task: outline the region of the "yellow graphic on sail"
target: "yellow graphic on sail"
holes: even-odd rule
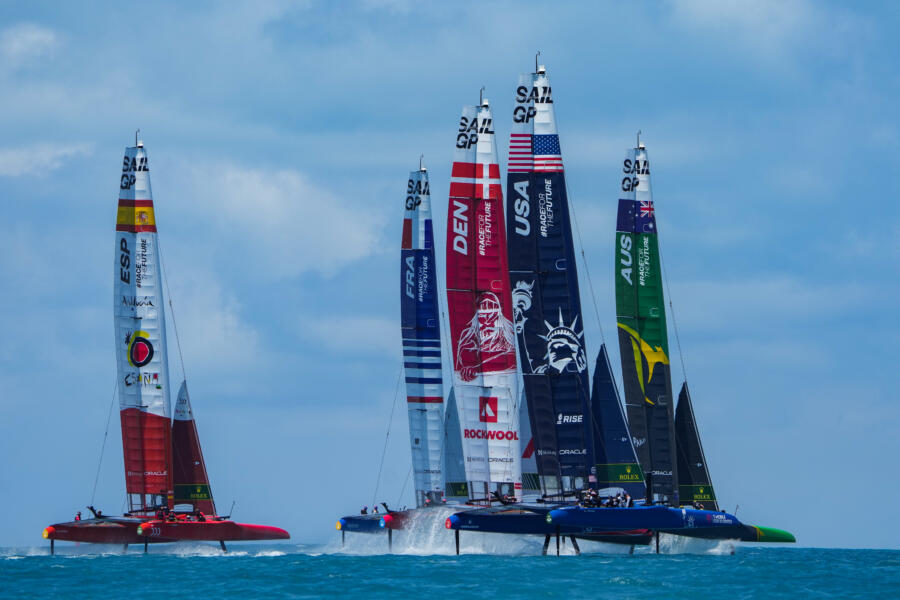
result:
[[[624,330],[630,335],[634,356],[636,370],[641,388],[645,401],[652,405],[656,404],[647,397],[645,386],[652,379],[654,370],[657,364],[669,365],[669,360],[660,346],[653,347],[642,339],[636,331],[621,323],[617,323],[618,327]],[[646,379],[644,376],[642,355],[648,366],[648,373]]]

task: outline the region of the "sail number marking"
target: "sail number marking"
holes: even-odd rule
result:
[[[126,237],[122,237],[120,240],[120,257],[119,261],[120,265],[120,280],[126,284],[130,284],[130,267],[131,259]]]

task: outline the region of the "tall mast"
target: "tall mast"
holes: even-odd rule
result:
[[[470,498],[483,501],[493,491],[521,497],[521,453],[518,423],[518,385],[514,330],[512,322],[502,190],[491,107],[482,94],[480,106],[468,106],[463,109],[457,132],[449,196],[447,248],[447,291],[454,371],[454,387],[463,437],[463,447]]]
[[[552,494],[584,488],[594,483],[589,386],[580,297],[565,178],[550,82],[544,67],[537,64],[535,73],[521,75],[516,89],[509,148],[509,166],[507,178],[507,213],[510,272],[515,325],[538,472],[544,493]]]
[[[628,152],[622,164],[621,194],[618,203],[617,228],[615,246],[615,283],[617,323],[628,422],[639,461],[652,486],[648,492],[654,501],[674,505],[678,504],[674,427],[674,402],[672,390],[665,310],[655,215],[650,183],[650,165],[644,144],[639,141],[637,146]]]
[[[135,146],[126,148],[120,172],[118,210],[116,224],[113,303],[120,412],[129,511],[146,511],[158,506],[172,506],[171,449],[171,430],[166,333],[161,272],[148,157],[137,132]]]
[[[405,198],[401,251],[400,295],[401,303],[401,324],[410,440],[417,507],[442,500],[444,492],[444,479],[442,469],[443,419],[443,388],[440,327],[436,276],[436,267],[428,174],[420,156],[419,169],[410,173]]]

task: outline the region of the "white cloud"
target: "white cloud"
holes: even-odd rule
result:
[[[775,0],[756,0],[749,2],[738,0],[676,0],[671,4],[675,19],[695,29],[711,31],[753,48],[763,54],[776,54],[813,30],[820,16],[808,0],[786,2]]]
[[[25,23],[10,27],[0,32],[0,56],[4,65],[8,68],[13,68],[33,60],[51,56],[59,45],[60,41],[56,33],[47,28],[32,24]]]
[[[379,317],[365,316],[331,315],[314,318],[302,318],[299,323],[299,332],[300,336],[318,343],[328,350],[341,353],[364,354],[379,356],[398,356],[400,352],[400,334],[398,321]]]
[[[0,176],[19,176],[37,174],[59,168],[69,158],[90,153],[91,147],[87,144],[53,144],[39,143],[24,147],[0,149]]]
[[[194,168],[189,172],[190,202],[182,203],[183,208],[203,216],[203,221],[216,229],[217,239],[227,239],[230,245],[247,256],[249,264],[258,265],[257,275],[279,278],[314,271],[329,275],[347,264],[362,258],[377,250],[382,226],[381,219],[361,202],[350,200],[314,183],[302,172],[291,169],[279,170],[247,168],[235,165],[206,164]],[[335,190],[340,188],[340,182],[335,182]]]

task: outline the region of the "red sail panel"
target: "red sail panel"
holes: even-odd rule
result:
[[[159,496],[166,497],[169,489],[169,476],[168,459],[171,443],[170,422],[168,418],[142,411],[136,408],[128,408],[120,412],[123,439],[124,461],[126,480],[126,490],[128,494]]]
[[[190,504],[194,509],[209,515],[215,515],[216,511],[210,487],[195,420],[194,420],[185,381],[183,382],[177,399],[172,426],[174,505]]]

